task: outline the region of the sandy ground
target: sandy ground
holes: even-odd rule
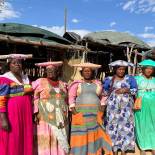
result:
[[[127,155],[140,155],[140,152],[137,146],[136,149],[134,153],[127,153]],[[150,151],[148,151],[147,150],[146,155],[152,155]],[[119,155],[121,154],[120,152]]]

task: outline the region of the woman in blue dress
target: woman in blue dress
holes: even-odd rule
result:
[[[106,116],[107,120],[106,125],[106,132],[110,135],[112,142],[112,144],[114,155],[118,155],[118,151],[121,151],[121,155],[125,155],[127,150],[128,151],[134,151],[135,147],[134,125],[134,121],[133,104],[134,100],[133,99],[133,95],[135,95],[137,91],[137,85],[135,79],[131,76],[125,74],[127,66],[132,64],[122,60],[118,60],[118,61],[113,62],[109,65],[113,67],[114,75],[113,77],[108,77],[104,80],[103,85],[105,93],[107,96],[107,109]]]

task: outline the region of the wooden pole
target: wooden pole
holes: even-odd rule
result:
[[[134,51],[135,56],[134,54],[134,65],[132,75],[134,76],[136,72],[137,60],[137,54],[138,52],[136,48]]]
[[[65,8],[64,13],[64,33],[68,32],[67,31],[67,8]]]

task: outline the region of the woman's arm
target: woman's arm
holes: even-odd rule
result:
[[[77,90],[78,88],[79,82],[74,82],[69,86],[68,93],[69,107],[70,111],[74,114],[77,114],[78,113],[75,108],[77,94]]]
[[[0,79],[0,112],[1,128],[4,130],[9,131],[9,129],[10,129],[8,120],[6,110],[7,112],[7,97],[9,94],[10,88],[9,84],[5,83],[5,79],[1,78]]]
[[[130,76],[129,79],[130,87],[130,91],[131,95],[136,95],[136,94],[138,90],[138,86],[136,80],[133,76]]]
[[[33,119],[34,123],[39,124],[39,109],[38,105],[40,96],[40,91],[39,86],[40,80],[39,79],[33,82],[32,83],[32,87],[34,92],[33,99]]]

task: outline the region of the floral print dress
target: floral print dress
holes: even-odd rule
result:
[[[130,150],[134,150],[135,141],[134,130],[134,123],[133,104],[133,95],[135,95],[137,90],[137,86],[136,82],[134,78],[130,76],[125,76],[123,80],[120,81],[116,80],[115,79],[112,87],[112,91],[108,97],[107,102],[106,124],[106,130],[109,135],[110,135],[112,142],[113,151],[115,152],[119,150],[124,151]],[[113,79],[109,77],[105,79],[104,84],[104,90],[108,95],[111,88],[112,80]],[[128,88],[130,89],[130,93],[120,94],[116,94],[115,91],[116,90],[120,88]]]

